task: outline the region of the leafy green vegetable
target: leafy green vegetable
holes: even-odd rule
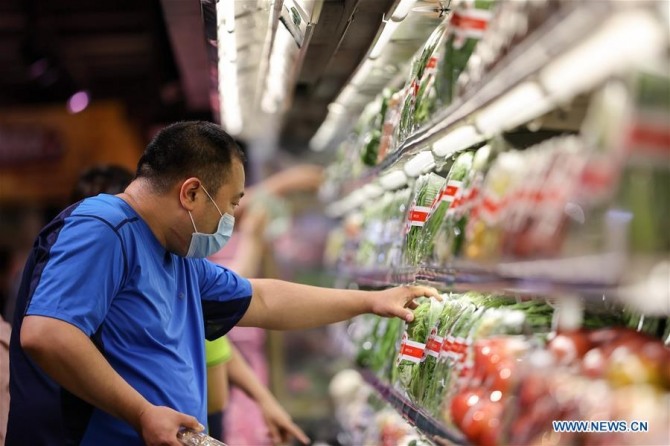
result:
[[[444,224],[444,219],[451,205],[458,196],[460,190],[462,190],[463,181],[471,170],[474,155],[470,152],[466,152],[459,155],[451,166],[444,185],[445,190],[439,203],[435,209],[428,218],[424,226],[423,235],[420,245],[420,252],[418,256],[424,263],[433,264],[435,263],[433,258],[435,237],[439,229]]]
[[[445,180],[442,176],[432,173],[420,176],[415,185],[414,199],[408,213],[408,229],[405,238],[405,252],[404,259],[406,265],[414,266],[418,264],[420,257],[421,240],[423,236],[423,227],[429,208],[433,203],[437,196]]]
[[[414,318],[412,322],[406,325],[406,341],[411,341],[425,345],[428,335],[430,329],[439,315],[442,307],[441,303],[434,299],[430,299],[424,298],[419,305],[414,311]],[[415,401],[421,396],[417,393],[419,390],[418,374],[420,362],[422,358],[411,360],[402,356],[402,351],[397,360],[395,375],[397,378],[397,384],[408,392],[409,396]]]

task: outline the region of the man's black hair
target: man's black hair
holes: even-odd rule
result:
[[[234,157],[243,162],[245,157],[234,139],[219,126],[213,123],[204,121],[187,121],[173,124],[161,130],[149,144],[139,161],[136,173],[136,178],[147,178],[158,193],[165,192],[178,181],[191,177],[199,177],[209,192],[214,195],[223,183],[225,175],[229,174]]]

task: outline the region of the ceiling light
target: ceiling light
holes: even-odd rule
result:
[[[456,128],[434,144],[432,151],[435,157],[441,158],[449,156],[458,151],[466,149],[483,140],[483,137],[479,134],[474,126],[470,125],[467,125]]]
[[[487,137],[489,137],[503,130],[508,130],[535,118],[551,110],[552,106],[543,93],[539,85],[535,83],[526,82],[517,86],[486,107],[476,115],[475,122],[476,128]]]
[[[365,185],[362,190],[365,195],[367,200],[374,200],[380,196],[384,193],[384,189],[379,185],[372,183],[368,183],[370,184]]]
[[[411,159],[405,163],[403,169],[406,175],[411,178],[415,178],[422,174],[431,169],[435,166],[435,162],[433,154],[428,150],[416,154],[412,159]]]
[[[383,28],[369,54],[369,59],[375,59],[379,57],[388,43],[392,37],[400,22],[389,20],[384,22]]]
[[[399,21],[403,20],[407,16],[411,9],[415,4],[417,0],[400,0],[395,8],[394,12],[392,14],[392,20]]]
[[[234,62],[224,59],[219,59],[219,96],[221,103],[221,121],[227,132],[233,135],[237,135],[241,133],[243,127],[242,114],[239,99],[239,89],[237,75],[237,67]]]
[[[374,66],[374,61],[370,59],[364,59],[363,63],[359,66],[351,80],[349,84],[356,85],[360,85],[364,83],[368,77]]]
[[[224,30],[230,33],[234,32],[235,28],[235,1],[227,0],[218,0],[216,4],[217,14],[219,18],[219,28],[223,25]]]
[[[405,185],[408,179],[404,172],[401,170],[397,170],[384,175],[385,176],[380,177],[379,182],[382,187],[386,190],[393,190]]]
[[[350,84],[349,84],[341,91],[337,98],[335,102],[344,105],[350,104],[354,98],[358,95],[356,88]]]
[[[326,149],[334,135],[336,127],[332,119],[327,118],[322,124],[317,131],[313,137],[311,138],[309,143],[310,149],[316,152],[320,152]]]
[[[667,36],[654,16],[648,11],[627,9],[610,19],[596,32],[576,47],[549,64],[545,70],[540,73],[540,81],[547,91],[560,100],[568,99],[595,86],[606,78],[641,62],[659,53],[665,48]]]
[[[78,91],[69,98],[67,102],[67,109],[69,113],[74,114],[78,113],[84,110],[88,107],[90,100],[90,96],[88,92],[84,91]]]

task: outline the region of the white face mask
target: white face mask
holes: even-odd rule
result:
[[[186,257],[199,258],[204,258],[212,255],[222,249],[231,237],[233,231],[235,219],[231,214],[222,214],[220,210],[203,185],[203,190],[214,205],[221,216],[216,232],[212,234],[201,233],[197,231],[193,218],[189,210],[189,213],[194,229]]]

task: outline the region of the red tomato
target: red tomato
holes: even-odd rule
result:
[[[539,399],[548,394],[548,390],[546,381],[542,376],[536,373],[526,376],[522,381],[521,380],[519,394],[521,408],[531,408]]]
[[[508,360],[499,363],[492,375],[493,379],[490,388],[493,390],[498,390],[505,394],[507,394],[511,389],[514,377],[516,363]]]
[[[493,446],[498,445],[501,440],[501,423],[499,418],[494,418],[489,420],[482,429],[479,438],[479,446]]]
[[[583,357],[590,347],[590,343],[586,335],[582,332],[572,332],[568,333],[559,333],[554,338],[549,341],[548,346],[549,351],[553,353],[559,364],[571,364]]]
[[[482,398],[481,391],[470,390],[466,390],[453,397],[450,405],[451,413],[451,417],[453,421],[458,427],[462,427],[463,421],[470,408],[478,404]]]
[[[585,354],[581,365],[582,373],[587,376],[593,378],[598,378],[603,376],[606,368],[607,360],[605,354],[601,348],[593,348]]]
[[[491,423],[499,425],[499,420],[503,407],[501,403],[497,402],[492,402],[488,400],[481,400],[478,404],[472,407],[466,415],[463,421],[462,430],[469,440],[475,443],[479,443],[481,435],[488,429],[488,424]]]

